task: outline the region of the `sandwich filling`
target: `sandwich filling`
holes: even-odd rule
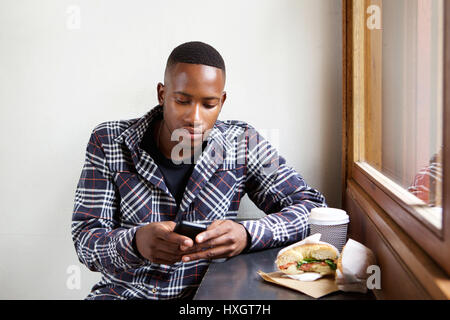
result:
[[[291,262],[286,264],[279,267],[279,269],[283,270],[287,269],[292,265],[296,265],[297,269],[305,272],[312,271],[316,271],[310,269],[316,269],[315,266],[327,266],[331,268],[329,269],[336,270],[337,266],[336,264],[336,260],[328,259],[324,259],[322,260],[305,258],[300,261],[296,262]]]

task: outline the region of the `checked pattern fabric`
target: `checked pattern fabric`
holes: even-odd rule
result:
[[[162,114],[162,106],[156,106],[141,118],[128,120],[104,122],[95,127],[87,145],[85,161],[76,190],[72,220],[72,237],[79,260],[91,270],[102,273],[101,281],[94,286],[86,299],[163,299],[188,298],[192,296],[211,262],[207,260],[178,262],[173,265],[156,264],[140,257],[133,247],[133,238],[138,228],[151,222],[183,220],[206,224],[218,219],[236,219],[240,202],[245,194],[267,215],[261,219],[241,222],[251,237],[250,251],[279,246],[303,239],[309,233],[308,216],[312,208],[326,206],[325,199],[321,193],[307,185],[303,178],[293,169],[285,164],[285,160],[254,128],[245,122],[232,120],[224,121],[217,120],[208,137],[206,148],[197,160],[178,210],[174,198],[165,184],[162,174],[150,155],[139,146],[150,123]]]

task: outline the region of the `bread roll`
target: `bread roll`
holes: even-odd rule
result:
[[[333,274],[335,273],[335,269],[334,264],[338,258],[339,253],[336,248],[331,245],[323,243],[309,243],[294,247],[280,254],[275,262],[278,269],[284,273],[293,275],[296,274],[301,274],[305,272],[316,272],[322,275]]]

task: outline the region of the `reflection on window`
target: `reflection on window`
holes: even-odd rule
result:
[[[376,119],[370,125],[373,131],[378,132],[378,139],[376,134],[372,134],[375,138],[368,141],[366,147],[366,161],[422,201],[427,206],[441,211],[442,201],[443,90],[443,0],[397,0],[382,2],[382,30],[368,32],[373,34],[368,54],[372,56],[369,66],[369,85],[368,118]],[[379,116],[377,121],[377,110],[381,110]],[[378,91],[378,99],[374,93]],[[377,37],[374,32],[380,32]]]
[[[433,156],[430,160],[430,165],[421,169],[415,177],[413,184],[407,190],[432,207],[442,207],[442,193],[441,195],[442,187],[442,179],[443,175],[442,164],[442,147],[439,152]]]

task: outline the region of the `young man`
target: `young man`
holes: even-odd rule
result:
[[[254,128],[242,121],[221,121],[217,119],[226,99],[224,60],[214,48],[202,42],[188,42],[174,49],[168,59],[163,84],[159,83],[157,89],[159,104],[141,118],[124,121],[113,121],[100,124],[93,131],[87,147],[85,164],[77,187],[72,223],[72,236],[79,259],[92,271],[100,271],[104,277],[93,288],[87,299],[158,299],[191,298],[199,284],[212,259],[231,257],[241,253],[283,245],[303,239],[309,232],[307,220],[310,210],[315,207],[326,206],[323,195],[308,186],[299,174],[285,164],[285,160],[277,152]],[[260,220],[235,222],[240,201],[245,194],[268,215]],[[177,222],[183,220],[207,224],[207,230],[199,234],[194,241],[173,231]]]

